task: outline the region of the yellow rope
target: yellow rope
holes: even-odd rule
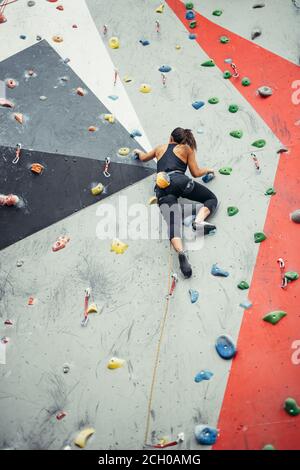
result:
[[[167,317],[168,314],[170,297],[169,298],[169,294],[166,299],[164,314],[161,323],[159,340],[158,341],[155,361],[154,366],[151,386],[150,391],[146,423],[145,440],[145,445],[147,444],[150,424],[150,418],[153,398],[154,388],[158,367],[160,352],[161,345],[164,331]],[[171,287],[171,264],[172,259],[171,252],[171,243],[170,245],[169,257],[168,280],[168,295]]]

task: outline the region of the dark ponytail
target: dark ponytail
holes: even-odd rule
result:
[[[190,146],[192,150],[197,150],[197,144],[193,134],[191,130],[189,129],[184,129],[180,127],[178,127],[172,131],[171,135],[174,141],[179,144],[186,144]]]

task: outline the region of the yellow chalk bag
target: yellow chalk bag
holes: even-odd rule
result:
[[[158,172],[156,178],[156,184],[160,189],[164,189],[168,187],[170,184],[170,179],[169,175],[165,172]]]

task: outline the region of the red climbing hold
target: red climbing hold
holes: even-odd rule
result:
[[[64,10],[64,7],[62,5],[58,5],[56,8],[57,10],[62,11]]]

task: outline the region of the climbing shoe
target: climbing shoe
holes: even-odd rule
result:
[[[195,219],[192,223],[192,228],[193,230],[198,232],[203,231],[203,234],[206,235],[210,233],[211,231],[216,230],[216,226],[210,223],[204,221],[202,222],[196,222]]]
[[[185,252],[180,252],[178,256],[179,258],[180,269],[185,278],[190,278],[192,274],[192,269]]]

